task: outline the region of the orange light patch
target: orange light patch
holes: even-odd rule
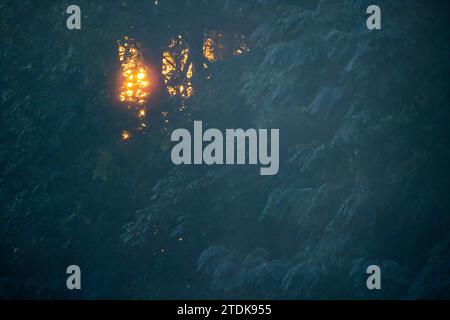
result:
[[[171,39],[166,51],[164,51],[162,61],[162,74],[165,86],[170,96],[176,96],[178,95],[184,99],[187,99],[192,96],[194,92],[191,78],[192,79],[194,72],[194,68],[193,64],[190,60],[190,49],[184,42],[181,36],[177,36],[179,37]]]
[[[128,103],[128,105],[141,105],[146,103],[150,94],[149,72],[134,41],[125,36],[124,40],[118,41],[119,60],[121,61],[121,72],[119,92],[119,101]]]

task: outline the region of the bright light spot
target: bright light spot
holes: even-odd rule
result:
[[[122,140],[125,140],[123,141],[130,139],[131,136],[129,132],[127,131],[123,131],[122,134]]]
[[[138,105],[146,103],[148,100],[143,98],[149,96],[150,92],[148,88],[149,86],[149,79],[148,70],[144,63],[140,53],[135,43],[132,39],[125,37],[124,40],[118,41],[119,58],[121,62],[122,77],[119,92],[119,97],[120,101],[129,103],[128,105],[138,104]]]
[[[213,30],[209,30],[204,32],[203,51],[203,55],[208,61],[213,63],[223,59],[224,47],[222,43],[223,37],[223,33],[220,31]]]
[[[194,92],[191,80],[194,73],[194,67],[192,62],[190,62],[190,49],[184,42],[180,34],[177,38],[171,39],[167,50],[163,53],[162,66],[162,75],[169,95],[174,96],[178,95],[183,98],[186,99],[192,96]]]
[[[239,33],[232,35],[223,33],[222,31],[214,30],[208,30],[204,32],[203,49],[203,55],[206,60],[212,63],[223,60],[227,56],[233,55],[237,56],[241,55],[250,51],[247,42],[245,35]],[[204,65],[205,70],[208,67]]]

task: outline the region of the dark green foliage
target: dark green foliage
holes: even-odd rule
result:
[[[83,13],[82,31],[72,32],[65,28],[67,1],[3,1],[0,5],[1,48],[0,219],[0,298],[438,298],[449,297],[449,146],[449,51],[448,4],[443,1],[379,1],[383,11],[383,30],[370,33],[365,27],[367,1],[160,1],[158,8],[150,1],[129,1],[114,2],[78,1]],[[159,71],[163,47],[171,36],[182,34],[193,48],[195,62],[201,62],[201,44],[204,27],[249,33],[251,53],[213,64],[208,71],[214,75],[208,82],[199,70],[194,79],[195,95],[186,102],[187,111],[178,112],[181,101],[169,98],[160,84],[149,104],[149,129],[124,144],[120,139],[121,131],[134,125],[133,118],[114,96],[118,69],[116,41],[127,35],[139,41],[146,61]],[[262,178],[255,167],[223,166],[175,166],[171,163],[169,133],[175,128],[192,128],[192,120],[201,120],[210,128],[280,128],[280,174]],[[365,286],[365,267],[373,262],[383,267],[383,293],[369,292]],[[67,291],[65,268],[70,264],[79,264],[83,271],[83,289],[81,293]]]

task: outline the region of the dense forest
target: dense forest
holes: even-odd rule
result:
[[[449,22],[450,4],[446,1],[376,1],[382,10],[382,30],[368,30],[366,8],[373,0],[287,0],[203,1],[169,0],[75,1],[82,11],[81,30],[69,30],[66,25],[68,1],[5,1],[0,2],[1,57],[0,206],[0,298],[62,299],[85,298],[155,299],[202,298],[320,299],[335,298],[450,298],[450,174],[448,168],[450,152],[449,59],[450,33]],[[175,166],[170,159],[170,133],[177,128],[192,128],[193,120],[201,120],[207,128],[280,128],[280,170],[276,176],[261,176],[256,166]],[[136,67],[142,66],[142,93],[121,91],[121,72]],[[382,290],[369,291],[366,287],[366,266],[378,264],[382,271]],[[82,290],[66,290],[67,265],[79,265],[82,271]]]

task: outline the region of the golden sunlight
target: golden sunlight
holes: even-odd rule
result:
[[[174,96],[178,95],[184,99],[187,99],[193,95],[194,91],[192,83],[192,79],[194,72],[194,66],[190,59],[190,50],[187,44],[186,45],[181,36],[177,38],[172,38],[168,46],[166,51],[163,52],[162,65],[162,76],[169,95]]]
[[[219,30],[204,30],[203,49],[203,57],[210,63],[214,63],[223,60],[227,57],[232,55],[237,56],[241,55],[250,51],[247,43],[247,39],[245,35],[240,33],[230,34],[225,33]],[[205,63],[204,67],[205,69],[208,67]]]
[[[136,110],[139,123],[137,129],[142,130],[146,128],[146,106],[150,93],[150,73],[148,68],[144,62],[138,47],[134,40],[124,36],[124,39],[117,42],[118,47],[119,59],[121,63],[120,68],[120,78],[118,94],[119,100],[126,105],[128,109]],[[129,131],[123,131],[121,135],[122,140],[125,141],[130,139],[131,135]]]
[[[121,75],[119,91],[119,99],[120,101],[128,104],[128,106],[133,105],[142,105],[146,103],[150,94],[149,84],[149,76],[147,67],[144,65],[142,57],[135,43],[132,39],[125,37],[124,40],[118,41],[118,46],[119,58],[121,62]]]
[[[122,134],[122,140],[125,140],[123,141],[130,139],[131,136],[129,132],[127,131],[123,131]]]
[[[224,49],[225,49],[223,41],[224,39],[224,35],[222,31],[210,30],[204,31],[203,50],[203,55],[206,60],[213,63],[223,59]]]

